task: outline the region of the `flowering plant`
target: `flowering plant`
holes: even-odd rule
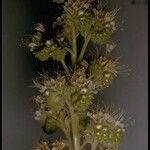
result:
[[[65,149],[72,150],[85,150],[90,148],[92,150],[116,150],[119,148],[120,140],[126,129],[125,118],[124,113],[116,109],[112,106],[100,106],[102,105],[95,106],[93,102],[94,98],[94,95],[108,87],[109,87],[118,74],[124,71],[122,66],[119,65],[119,58],[112,59],[110,54],[116,45],[111,40],[111,36],[116,29],[116,20],[117,9],[110,11],[99,5],[93,0],[52,0],[63,7],[63,12],[61,16],[57,18],[52,27],[57,31],[55,37],[45,40],[44,36],[45,28],[43,24],[41,23],[36,24],[35,29],[36,33],[31,36],[28,46],[35,57],[41,61],[46,61],[52,58],[53,60],[61,63],[64,69],[63,71],[56,73],[54,77],[51,76],[47,73],[39,75],[39,78],[33,81],[35,86],[39,90],[39,94],[34,99],[38,109],[35,113],[35,120],[38,120],[41,124],[43,131],[49,134],[54,133],[57,129],[61,129],[63,131],[64,135],[63,139],[52,142],[41,140],[36,145],[35,150],[61,150]],[[94,55],[92,55],[91,50],[87,50],[89,42],[92,42],[103,47],[105,53]],[[66,55],[70,56],[71,63],[66,63]],[[79,43],[78,38],[82,38],[83,42]],[[78,48],[78,44],[82,44],[81,48]]]

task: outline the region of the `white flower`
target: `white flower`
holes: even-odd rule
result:
[[[47,45],[45,46],[51,46],[52,45],[52,41],[51,40],[47,40],[45,44]]]
[[[36,120],[40,120],[40,118],[42,114],[41,110],[39,110],[35,112],[35,116],[34,119]]]
[[[79,11],[78,12],[79,17],[80,16],[84,14],[84,12],[85,11],[81,10]]]
[[[35,112],[36,116],[41,116],[41,111],[40,110]]]
[[[87,93],[88,89],[87,88],[83,88],[82,87],[81,92],[86,93]]]
[[[114,43],[109,44],[111,43],[107,43],[106,46],[106,51],[110,53],[116,46]]]
[[[30,50],[32,53],[33,49],[38,45],[36,44],[32,42],[33,43],[28,44],[28,47],[30,47]]]
[[[46,89],[47,91],[47,87],[45,86],[41,86],[40,89],[41,87],[40,92],[40,93],[44,93],[45,91]]]
[[[36,85],[34,86],[40,89],[39,91],[41,92],[39,93],[44,93],[47,88],[48,87],[44,86],[41,84],[35,81],[32,82]]]
[[[49,93],[51,92],[47,91],[45,93],[46,96],[49,96]]]

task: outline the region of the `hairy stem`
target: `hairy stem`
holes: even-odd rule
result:
[[[84,55],[86,49],[90,40],[90,35],[86,37],[82,48],[79,56],[78,62],[80,62],[82,59]]]
[[[58,124],[58,125],[63,132],[64,132],[67,142],[67,147],[70,149],[68,150],[73,150],[73,146],[72,143],[73,145],[71,135],[70,129],[71,131],[70,124],[68,118],[65,118],[65,120],[61,120]]]
[[[71,117],[71,124],[72,130],[73,144],[74,150],[80,150],[80,141],[79,126],[79,118],[74,112],[74,110],[70,103],[67,101],[67,104],[69,108]]]
[[[68,76],[70,73],[70,72],[64,60],[61,60],[61,63],[67,74]]]
[[[75,27],[73,24],[72,29],[72,48],[73,52],[71,56],[72,56],[72,66],[74,67],[76,63],[77,55],[77,49],[76,36],[76,32],[75,34],[76,30],[75,32]]]
[[[74,150],[79,150],[80,148],[80,141],[79,128],[79,118],[76,114],[72,114],[71,116],[72,124],[72,132],[73,136]]]
[[[89,143],[85,140],[83,144],[81,146],[80,150],[82,150],[86,145],[87,144]]]
[[[91,150],[96,150],[98,143],[97,141],[93,141],[93,143],[91,143]]]
[[[66,130],[65,134],[68,144],[69,150],[73,150],[73,147],[71,137],[70,132],[67,132]]]

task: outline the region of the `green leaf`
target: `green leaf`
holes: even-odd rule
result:
[[[64,60],[66,53],[66,51],[60,47],[59,47],[55,44],[52,42],[51,44],[45,47],[41,50],[37,52],[35,52],[35,57],[42,61],[46,61],[50,58],[53,58],[51,59],[55,60],[59,61]]]

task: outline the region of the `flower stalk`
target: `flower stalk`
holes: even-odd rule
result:
[[[72,58],[72,67],[74,67],[76,63],[77,55],[77,49],[76,36],[76,30],[74,25],[72,25],[72,47],[73,53],[71,54]]]
[[[86,49],[90,40],[90,35],[88,35],[85,39],[84,43],[79,56],[78,61],[78,62],[82,62],[81,61],[84,55]]]
[[[63,67],[66,72],[67,75],[71,74],[70,73],[70,72],[64,60],[61,60],[61,63]]]

